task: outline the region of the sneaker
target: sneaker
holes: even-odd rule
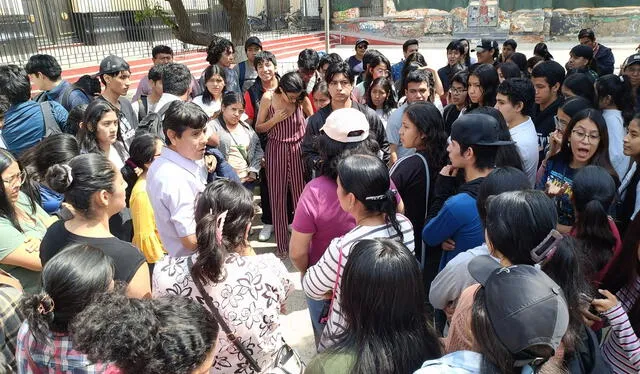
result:
[[[273,225],[268,224],[264,224],[258,236],[258,240],[262,242],[268,241],[271,237],[273,232]]]

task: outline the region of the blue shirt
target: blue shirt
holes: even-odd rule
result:
[[[405,64],[405,60],[403,60],[391,66],[391,74],[394,82],[400,80],[402,72],[403,69]]]
[[[68,100],[68,106],[64,106],[66,110],[69,111],[75,107],[82,104],[88,104],[91,102],[91,98],[85,94],[82,90],[75,88],[74,89],[68,81],[64,80],[51,90],[46,92],[45,95],[47,95],[49,101],[55,101],[63,105],[65,104],[61,102],[64,91],[71,87],[72,90],[69,95]]]
[[[406,108],[410,104],[405,103],[396,110],[391,113],[387,121],[386,132],[388,143],[396,145],[396,151],[398,159],[411,155],[415,153],[415,148],[406,148],[402,146],[400,139],[399,131],[402,126],[402,117]]]
[[[45,127],[43,114],[39,103],[30,100],[16,105],[11,106],[5,115],[4,125],[1,134],[7,149],[15,155],[18,155],[24,151],[40,142],[45,136]],[[68,116],[67,110],[54,100],[51,104],[53,115],[61,130],[65,129]]]
[[[52,190],[46,186],[39,184],[38,188],[41,200],[41,205],[48,214],[52,214],[56,212],[60,207],[64,199],[64,195]]]
[[[436,246],[450,238],[455,241],[455,248],[450,251],[443,251],[439,268],[440,270],[444,268],[448,262],[460,253],[467,250],[481,245],[484,241],[484,230],[477,209],[476,199],[466,193],[459,193],[447,199],[437,216],[428,221],[422,232],[423,241],[431,246]]]
[[[417,370],[414,374],[440,374],[444,373],[459,374],[472,374],[481,373],[482,361],[483,357],[480,353],[469,351],[457,351],[448,354],[438,359],[430,360],[424,362],[421,368]]]

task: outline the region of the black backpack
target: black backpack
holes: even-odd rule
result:
[[[54,116],[50,101],[39,102],[39,104],[43,117],[43,124],[45,132],[45,138],[55,134],[60,134],[62,132]]]
[[[136,133],[141,133],[145,132],[150,133],[156,135],[165,141],[165,137],[163,129],[162,121],[165,113],[171,103],[167,103],[157,112],[150,112],[140,121],[136,130]]]

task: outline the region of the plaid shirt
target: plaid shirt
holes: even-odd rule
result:
[[[95,364],[89,361],[87,356],[73,349],[72,341],[69,335],[58,333],[49,333],[49,341],[40,343],[35,340],[34,336],[30,333],[28,322],[24,320],[18,334],[18,345],[16,353],[17,364],[19,373],[43,373],[58,374],[62,373],[89,374],[104,373],[108,365],[100,363]]]
[[[16,369],[15,355],[16,347],[16,341],[19,329],[23,319],[23,315],[19,311],[17,306],[22,294],[21,291],[9,285],[4,284],[0,284],[0,324],[1,328],[0,337],[0,350],[5,359],[0,361],[0,372],[14,372]]]

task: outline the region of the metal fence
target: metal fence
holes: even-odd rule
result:
[[[64,68],[72,66],[95,64],[108,54],[116,54],[126,58],[149,57],[153,46],[159,44],[169,45],[177,53],[205,48],[184,43],[176,39],[164,21],[175,19],[167,1],[160,0],[0,0],[0,63],[12,63],[23,65],[33,53],[44,53],[53,55]],[[322,0],[258,0],[247,2],[248,22],[251,32],[265,40],[276,39],[284,35],[322,30],[323,26],[320,17]],[[183,0],[194,30],[218,35],[230,39],[228,16],[218,0]],[[166,18],[155,15],[149,17],[149,9],[157,8],[166,13]],[[148,13],[147,17],[141,17],[142,12]]]

